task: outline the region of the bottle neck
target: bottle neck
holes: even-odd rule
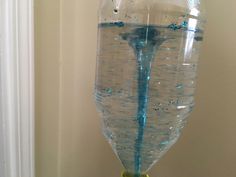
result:
[[[150,177],[146,174],[134,174],[126,172],[123,172],[121,177]]]

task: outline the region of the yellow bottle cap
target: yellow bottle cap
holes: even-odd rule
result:
[[[121,177],[150,177],[146,174],[143,174],[137,175],[126,172],[123,172]]]

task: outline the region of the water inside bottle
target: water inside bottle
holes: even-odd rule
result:
[[[203,31],[188,28],[186,22],[180,25],[172,24],[165,26],[146,25],[134,24],[128,24],[121,22],[112,22],[99,24],[99,44],[96,86],[95,90],[96,102],[102,117],[103,127],[104,134],[110,143],[113,149],[127,171],[134,174],[141,174],[145,172],[175,143],[178,138],[186,120],[194,105],[194,93],[195,87],[197,63]]]

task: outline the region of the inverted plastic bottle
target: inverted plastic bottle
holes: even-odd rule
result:
[[[204,19],[205,13],[202,1],[198,0],[101,0],[99,12],[97,66],[95,89],[96,104],[102,118],[103,128],[103,132],[126,171],[121,175],[124,177],[147,177],[146,173],[177,140],[186,121],[194,106],[194,94],[196,83],[196,74],[200,48],[203,39],[204,27]]]

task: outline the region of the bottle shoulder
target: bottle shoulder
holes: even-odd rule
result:
[[[99,22],[102,23],[121,21],[125,23],[145,24],[162,25],[178,24],[181,20],[181,23],[189,18],[197,19],[202,22],[204,21],[206,16],[204,6],[201,4],[189,5],[188,1],[184,1],[185,3],[180,4],[175,2],[182,2],[180,1],[174,1],[170,3],[172,1],[165,2],[161,0],[151,1],[148,3],[144,3],[144,1],[126,1],[124,2],[121,0],[121,4],[119,6],[113,5],[112,1],[106,2],[108,3],[103,3],[99,10]]]

